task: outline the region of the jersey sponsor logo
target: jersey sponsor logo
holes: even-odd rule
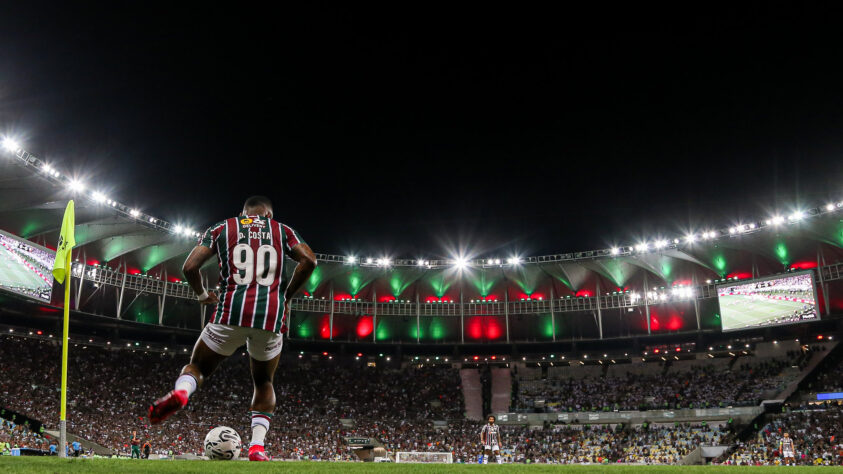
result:
[[[239,221],[241,225],[250,227],[254,227],[265,228],[266,226],[266,221],[262,220],[259,218],[250,218],[246,217],[248,218],[243,218]]]
[[[253,219],[249,218],[244,218],[240,220],[240,224],[244,225],[248,225],[253,223]]]

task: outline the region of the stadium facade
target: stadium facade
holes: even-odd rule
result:
[[[821,320],[830,321],[843,312],[843,233],[841,202],[819,207],[698,230],[692,235],[663,237],[621,247],[534,257],[504,255],[479,259],[399,260],[384,256],[345,256],[318,254],[319,266],[305,286],[306,293],[293,301],[289,337],[293,341],[415,345],[549,344],[582,341],[599,341],[681,334],[717,334],[722,330],[717,291],[719,285],[801,271],[814,275],[817,311]],[[4,151],[0,169],[5,178],[0,189],[0,229],[40,249],[55,248],[66,199],[76,198],[77,210],[71,307],[80,314],[97,315],[119,321],[198,331],[210,315],[182,279],[181,266],[198,232],[128,207],[66,177],[22,149]],[[218,276],[215,262],[202,269],[208,287],[214,288]],[[60,292],[54,291],[51,304],[59,304]]]

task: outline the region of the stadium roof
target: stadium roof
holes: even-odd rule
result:
[[[462,258],[395,260],[387,256],[343,256],[319,254],[321,266],[308,286],[311,293],[324,283],[335,280],[353,296],[370,284],[384,287],[377,293],[398,298],[415,282],[428,280],[434,293],[441,297],[460,275],[476,289],[476,297],[486,297],[504,280],[528,295],[559,283],[556,294],[601,289],[620,290],[645,274],[653,285],[687,284],[737,275],[754,275],[780,272],[794,266],[804,268],[815,266],[820,257],[830,262],[840,261],[843,231],[840,218],[841,202],[778,217],[764,216],[754,221],[734,222],[699,230],[692,236],[659,236],[645,243],[637,242],[623,247],[531,257],[505,255],[497,258],[467,260]],[[8,144],[0,162],[0,228],[48,247],[57,242],[62,215],[67,199],[76,199],[76,238],[78,245],[73,257],[94,264],[122,267],[131,272],[181,277],[180,267],[195,242],[197,231],[131,209],[98,193],[91,182],[88,188],[50,168],[37,158]],[[210,263],[205,269],[212,282],[215,278],[216,268]],[[357,277],[348,282],[351,267]]]

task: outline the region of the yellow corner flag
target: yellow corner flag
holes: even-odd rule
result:
[[[75,224],[75,214],[74,201],[70,199],[65,211],[62,224],[60,238],[57,247],[55,260],[52,272],[54,279],[60,283],[64,283],[65,277],[70,270],[70,258],[72,249],[76,244],[74,232]]]
[[[74,233],[75,227],[75,216],[74,201],[70,199],[64,214],[59,242],[57,246],[56,255],[52,273],[56,281],[65,285],[62,348],[61,392],[60,415],[60,430],[59,457],[66,457],[66,411],[67,389],[67,372],[69,325],[71,262],[72,249],[76,244]]]

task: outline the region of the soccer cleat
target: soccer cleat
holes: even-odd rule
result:
[[[149,407],[148,416],[150,423],[154,425],[162,422],[187,404],[188,400],[187,392],[183,390],[174,390],[157,400]]]
[[[258,445],[254,445],[249,448],[249,461],[270,461],[271,459],[265,452],[263,446]]]

